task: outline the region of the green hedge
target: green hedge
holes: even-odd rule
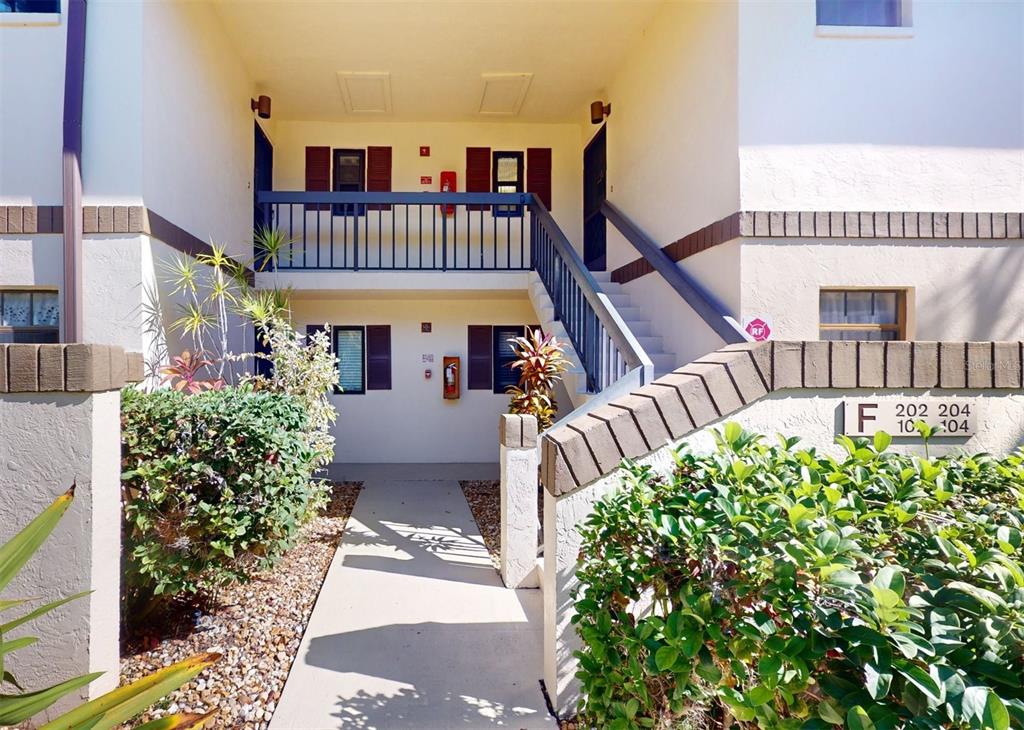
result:
[[[311,505],[317,502],[321,487],[311,480],[315,456],[305,436],[307,416],[301,403],[287,395],[253,392],[245,387],[187,395],[167,389],[146,393],[126,388],[122,400],[123,442],[122,446],[126,560],[125,589],[129,600],[197,593],[237,580],[246,580],[252,571],[267,566],[295,541],[298,528]]]
[[[684,722],[689,714],[746,728],[1003,728],[1024,726],[1024,572],[1021,567],[1024,520],[1024,451],[1001,460],[982,455],[927,459],[886,452],[890,437],[880,432],[874,440],[839,438],[849,454],[843,461],[796,447],[796,438],[773,445],[728,423],[711,456],[679,451],[674,477],[660,480],[648,469],[632,465],[623,489],[600,502],[584,527],[575,622],[585,647],[578,655],[584,695],[580,710],[585,722],[601,728],[662,727]]]

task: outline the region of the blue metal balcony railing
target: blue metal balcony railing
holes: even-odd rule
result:
[[[390,271],[525,271],[531,269],[529,230],[531,194],[384,192],[339,192],[266,191],[256,194],[263,220],[283,232],[289,241],[268,266],[279,270]],[[261,251],[255,252],[262,265]]]
[[[378,193],[264,191],[256,195],[263,219],[286,235],[288,242],[265,267],[256,251],[262,269],[328,271],[536,271],[553,302],[555,318],[562,323],[586,373],[588,392],[604,393],[637,387],[651,380],[654,366],[548,211],[532,194],[382,192]]]

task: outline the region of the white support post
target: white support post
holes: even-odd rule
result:
[[[502,414],[499,423],[500,457],[501,540],[501,575],[506,588],[535,588],[539,586],[537,571],[538,523],[538,478],[539,456],[537,446],[538,425],[535,416]]]

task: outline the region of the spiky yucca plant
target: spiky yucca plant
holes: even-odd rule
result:
[[[203,653],[174,664],[88,702],[41,726],[40,730],[65,730],[69,728],[88,728],[95,730],[115,728],[137,716],[158,700],[188,682],[220,658],[219,654]],[[88,591],[44,604],[19,617],[0,624],[0,726],[15,725],[31,718],[71,692],[88,684],[101,676],[102,672],[92,673],[66,680],[43,689],[27,691],[22,688],[13,673],[4,664],[5,656],[36,642],[38,638],[29,636],[7,639],[5,635],[20,626],[88,593]],[[4,589],[45,541],[72,503],[75,489],[71,487],[0,549],[0,590]],[[214,711],[204,714],[176,714],[145,723],[138,730],[184,729],[205,727],[214,716]],[[29,599],[0,600],[0,613],[26,603]],[[18,694],[4,693],[4,685],[12,685]]]
[[[544,431],[553,424],[556,414],[556,408],[553,397],[554,388],[564,372],[568,369],[568,362],[564,355],[564,348],[551,333],[546,335],[539,329],[527,331],[526,335],[508,340],[517,358],[509,366],[520,371],[518,385],[509,387],[506,392],[511,396],[510,413],[535,415],[539,428]]]

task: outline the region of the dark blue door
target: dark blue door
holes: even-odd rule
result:
[[[591,271],[604,271],[606,267],[606,224],[604,216],[600,211],[602,203],[606,200],[606,138],[605,127],[603,125],[584,150],[583,198],[584,204],[583,216],[584,222],[584,262]]]

